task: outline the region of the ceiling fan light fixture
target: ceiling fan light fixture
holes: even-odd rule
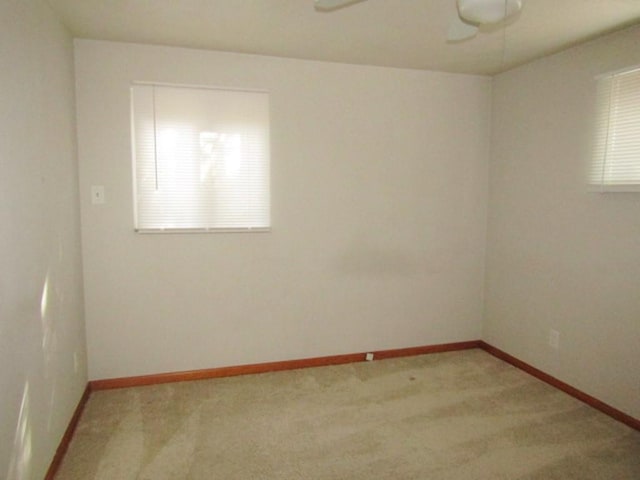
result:
[[[457,0],[458,11],[461,18],[465,21],[475,24],[490,24],[497,23],[514,14],[522,9],[523,0]]]

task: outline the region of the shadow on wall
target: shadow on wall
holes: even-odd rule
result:
[[[337,270],[345,275],[376,277],[405,277],[429,274],[437,274],[446,269],[443,264],[450,253],[444,250],[423,251],[405,248],[398,245],[390,245],[383,240],[377,242],[366,238],[356,238],[335,260]]]
[[[420,259],[417,259],[406,251],[398,250],[392,250],[370,246],[368,247],[360,247],[348,250],[338,257],[337,262],[338,268],[340,272],[351,275],[374,276],[406,276],[419,274],[422,268]]]

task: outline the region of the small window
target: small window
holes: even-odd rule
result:
[[[142,232],[186,231],[264,231],[270,228],[269,129],[269,111],[268,94],[264,92],[227,90],[209,88],[138,84],[131,87],[134,196],[134,221],[136,230]]]
[[[590,181],[602,191],[640,191],[640,66],[635,68],[609,74],[597,78],[597,99],[596,132]]]

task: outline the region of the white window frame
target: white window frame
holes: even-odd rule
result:
[[[265,91],[149,82],[134,82],[131,86],[131,129],[134,218],[134,230],[139,233],[194,233],[267,232],[271,231],[270,200],[269,94]],[[173,147],[176,153],[163,150],[168,127],[174,120],[173,115],[180,116],[180,128],[173,129],[178,138]],[[179,114],[170,108],[163,108],[162,100],[172,97]],[[193,116],[188,106],[189,102],[194,105]],[[175,167],[172,171],[166,166],[170,163]],[[239,108],[233,103],[236,95]],[[174,189],[164,186],[171,183]],[[251,105],[247,110],[241,105]]]
[[[595,78],[596,86],[596,107],[595,118],[596,124],[589,182],[594,190],[601,192],[640,192],[640,65],[630,67],[600,75]]]

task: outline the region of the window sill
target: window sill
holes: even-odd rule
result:
[[[189,234],[234,233],[269,233],[272,229],[269,227],[257,227],[253,228],[138,228],[134,229],[135,232],[141,234]]]

